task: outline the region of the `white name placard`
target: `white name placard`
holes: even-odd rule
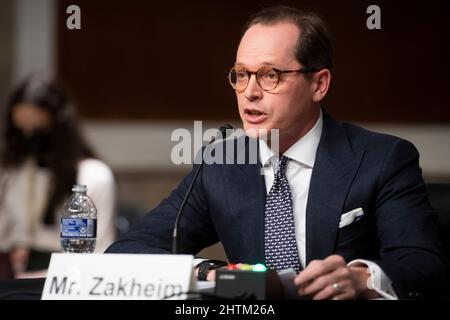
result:
[[[171,299],[185,299],[187,295],[181,294],[193,289],[194,278],[193,273],[193,256],[187,255],[117,254],[111,254],[53,253],[51,259],[42,296],[42,300],[127,300],[135,300],[140,299],[158,300],[171,296]]]

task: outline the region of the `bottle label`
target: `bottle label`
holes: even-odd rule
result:
[[[97,231],[97,219],[77,218],[61,218],[61,238],[95,238]]]

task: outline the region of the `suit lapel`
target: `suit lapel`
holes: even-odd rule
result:
[[[264,263],[264,210],[266,194],[264,176],[260,174],[260,169],[259,156],[256,158],[257,164],[236,164],[238,155],[248,155],[250,148],[248,145],[248,138],[245,138],[245,151],[243,148],[244,144],[237,144],[236,149],[236,155],[233,155],[233,160],[235,164],[224,166],[225,174],[225,178],[230,188],[227,188],[230,193],[227,199],[234,199],[229,202],[230,214],[238,214],[239,224],[237,227],[241,246],[239,250],[243,256],[240,258],[249,263]]]
[[[356,153],[352,150],[345,132],[341,125],[331,118],[324,112],[324,119],[322,136],[317,151],[316,158],[311,179],[306,212],[306,264],[315,259],[323,259],[332,253],[336,237],[340,219],[348,190],[360,165],[364,152],[362,151]]]

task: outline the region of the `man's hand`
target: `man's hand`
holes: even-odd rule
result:
[[[337,300],[362,298],[365,299],[379,297],[376,292],[367,288],[367,280],[369,276],[367,270],[367,266],[363,265],[352,266],[348,267],[343,257],[336,255],[332,255],[323,260],[312,260],[305,269],[299,273],[294,282],[298,289],[299,296],[310,296],[315,300],[333,299]]]

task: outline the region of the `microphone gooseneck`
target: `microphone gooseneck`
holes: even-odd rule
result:
[[[178,254],[179,249],[180,245],[180,235],[178,229],[179,229],[180,219],[184,209],[192,191],[194,185],[204,164],[204,156],[210,145],[216,140],[216,136],[211,138],[211,139],[205,147],[205,149],[203,150],[201,162],[199,166],[195,172],[192,180],[184,197],[177,214],[173,231],[172,240],[172,254]],[[233,132],[233,128],[230,124],[225,124],[218,129],[221,134],[221,139],[225,139]]]

